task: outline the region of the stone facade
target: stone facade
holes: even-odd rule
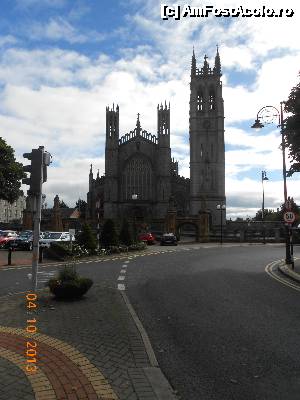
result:
[[[189,180],[178,175],[178,162],[171,158],[170,137],[170,106],[160,104],[157,108],[158,123],[157,128],[157,136],[142,129],[140,119],[138,114],[135,128],[119,138],[119,107],[106,109],[106,136],[105,159],[105,176],[99,177],[99,171],[95,180],[93,176],[92,165],[89,177],[89,192],[87,196],[88,208],[88,218],[95,219],[99,209],[100,215],[105,218],[121,218],[125,215],[130,218],[136,217],[140,220],[150,221],[156,218],[164,218],[168,210],[171,197],[174,201],[179,212],[188,213],[189,203]]]
[[[40,227],[41,231],[54,231],[58,232],[67,231],[71,228],[73,229],[80,230],[81,228],[81,216],[80,211],[76,208],[60,208],[60,201],[58,195],[55,195],[54,201],[53,208],[43,208],[41,211],[41,220]],[[29,197],[27,197],[27,202],[26,209],[23,214],[23,229],[33,230],[34,224],[34,212],[32,211],[31,204]]]
[[[100,177],[99,170],[95,179],[91,167],[89,177],[89,191],[87,195],[87,218],[93,222],[98,218],[110,218],[119,219],[124,216],[137,218],[147,221],[166,218],[171,202],[174,207],[178,216],[196,216],[205,209],[209,210],[211,223],[215,224],[219,223],[220,218],[216,209],[217,204],[225,203],[224,113],[222,96],[221,71],[220,57],[217,50],[214,69],[209,68],[206,55],[202,69],[197,69],[194,52],[192,58],[190,92],[190,125],[189,129],[190,149],[190,165],[191,179],[185,178],[178,174],[178,162],[171,157],[170,138],[170,105],[166,104],[157,106],[157,135],[151,134],[142,128],[139,113],[134,130],[121,136],[119,130],[119,107],[106,108],[105,174]]]
[[[217,205],[225,204],[225,158],[224,135],[224,108],[222,95],[221,70],[220,56],[217,49],[215,60],[214,68],[210,68],[205,55],[204,60],[203,68],[197,69],[196,60],[194,53],[193,54],[192,61],[190,91],[190,130],[189,134],[190,140],[190,211],[191,215],[196,215],[200,210],[204,208],[208,210],[211,216],[211,221],[213,225],[220,223],[220,212],[217,208]],[[225,223],[226,216],[223,210],[223,223]]]
[[[26,200],[25,196],[20,196],[16,201],[11,204],[8,201],[4,200],[0,200],[0,222],[8,223],[14,221],[22,221],[23,216],[23,212],[26,207]]]

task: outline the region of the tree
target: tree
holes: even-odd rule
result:
[[[106,220],[103,226],[102,234],[100,239],[103,246],[106,247],[117,245],[118,245],[118,239],[113,220],[109,219],[107,220]]]
[[[79,198],[75,205],[78,210],[84,212],[85,212],[87,206],[87,202]]]
[[[282,219],[280,215],[280,211],[278,208],[276,212],[272,209],[264,209],[264,221],[281,221]],[[256,221],[262,221],[262,209],[259,209],[256,213],[255,217],[251,220]]]
[[[125,220],[124,218],[123,222],[119,237],[120,243],[124,244],[125,246],[129,246],[133,243],[132,238],[132,236],[130,232],[129,224],[126,218]]]
[[[69,208],[69,206],[62,200],[60,200],[59,205],[60,208]]]
[[[285,204],[283,203],[279,209],[278,207],[276,211],[275,211],[271,209],[264,209],[264,221],[283,221],[283,215],[286,210],[285,208]],[[296,217],[296,221],[298,217],[299,219],[300,212],[300,208],[295,202],[293,198],[288,197],[289,202],[290,200],[291,206],[291,211],[295,212]],[[251,220],[256,221],[262,221],[262,211],[263,210],[259,209],[256,214],[256,216]]]
[[[77,235],[76,240],[78,244],[84,246],[84,247],[92,252],[96,251],[97,246],[97,242],[94,234],[89,224],[83,224],[81,232]]]
[[[82,217],[84,217],[86,213],[87,206],[87,202],[79,198],[77,202],[76,203],[75,207],[80,211]]]
[[[284,126],[284,130],[286,145],[288,149],[289,153],[289,157],[291,161],[291,166],[287,176],[291,176],[295,172],[300,172],[300,82],[292,89],[284,108],[286,112],[292,114],[286,118]]]
[[[22,168],[22,164],[17,162],[16,161],[13,148],[8,145],[4,139],[0,137],[0,199],[6,200],[12,204],[17,198],[24,193],[20,190],[21,184],[21,179],[25,176]]]
[[[294,197],[288,197],[288,201],[290,201],[291,205],[291,211],[293,211],[296,216],[296,220],[298,220],[300,212],[300,208],[295,202],[293,198]],[[283,220],[283,215],[286,210],[285,209],[285,204],[283,204],[281,205],[280,214],[281,220]]]

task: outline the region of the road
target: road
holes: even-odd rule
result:
[[[271,278],[265,271],[266,265],[284,256],[284,246],[255,245],[241,246],[200,245],[185,245],[176,247],[160,248],[155,246],[149,251],[155,254],[130,259],[127,265],[125,278],[122,282],[133,305],[149,336],[161,368],[182,400],[234,399],[239,400],[299,400],[300,386],[300,329],[299,292]],[[81,273],[94,279],[95,284],[104,284],[116,288],[124,260],[116,258],[115,260],[78,265],[77,269]],[[30,269],[12,269],[1,271],[0,295],[27,289]],[[57,268],[52,266],[40,270],[40,288],[46,279],[54,274]],[[296,247],[295,256],[300,256]]]
[[[137,259],[129,265],[127,286],[129,297],[149,336],[160,365],[170,382],[184,400],[207,400],[214,399],[259,400],[300,399],[300,329],[299,292],[283,285],[266,274],[265,266],[273,260],[282,258],[284,254],[284,247],[259,246],[243,247],[220,247],[156,255],[156,259],[144,257],[142,263]]]

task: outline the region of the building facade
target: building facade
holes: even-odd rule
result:
[[[26,207],[26,200],[25,196],[20,196],[17,200],[12,203],[7,202],[9,201],[4,200],[0,200],[0,222],[7,223],[13,222],[13,221],[17,222],[21,222],[23,217],[23,212]]]
[[[157,135],[150,133],[142,128],[139,113],[134,130],[120,136],[119,125],[119,107],[106,107],[105,174],[100,177],[99,172],[95,178],[91,167],[89,177],[89,191],[87,195],[88,210],[87,215],[89,219],[110,218],[119,219],[124,216],[137,218],[147,221],[165,218],[169,209],[175,207],[178,216],[195,216],[205,209],[210,212],[212,224],[217,224],[219,216],[216,208],[218,204],[225,203],[225,163],[224,140],[224,113],[222,93],[220,56],[217,50],[214,68],[210,68],[205,55],[203,67],[198,70],[194,53],[191,66],[189,128],[190,152],[190,179],[180,176],[178,172],[178,162],[171,157],[170,136],[170,105],[166,104],[157,106]]]
[[[204,59],[204,63],[202,67],[198,69],[194,52],[192,58],[190,92],[189,128],[190,148],[190,211],[191,215],[195,215],[203,207],[209,210],[211,217],[211,221],[213,225],[220,223],[220,212],[216,206],[225,204],[225,158],[224,135],[224,104],[222,96],[221,69],[221,65],[219,53],[217,48],[215,59],[214,67],[210,68],[205,55]],[[225,223],[226,216],[223,211],[223,218]]]

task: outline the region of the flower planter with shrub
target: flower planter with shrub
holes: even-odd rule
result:
[[[49,280],[46,286],[48,286],[52,294],[54,294],[56,298],[65,299],[74,299],[82,297],[90,288],[94,282],[88,278],[80,277],[76,271],[74,266],[65,266],[59,273],[57,278],[53,278]]]

